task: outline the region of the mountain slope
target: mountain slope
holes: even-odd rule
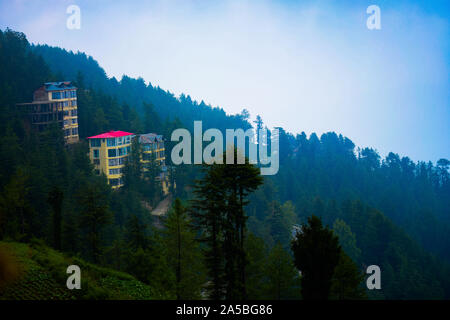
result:
[[[159,298],[152,291],[151,287],[140,282],[130,275],[110,269],[97,266],[75,257],[67,256],[48,247],[37,240],[29,244],[1,241],[0,246],[0,254],[3,258],[0,268],[4,268],[11,265],[16,269],[16,277],[10,277],[8,283],[0,285],[0,299],[11,300],[58,300],[81,299],[148,299]],[[78,265],[81,270],[81,290],[69,290],[66,286],[66,281],[69,276],[66,272],[68,265]]]

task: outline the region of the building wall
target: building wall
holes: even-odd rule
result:
[[[70,90],[49,91],[47,97],[49,101],[56,102],[61,102],[63,106],[64,116],[64,122],[63,126],[64,134],[66,140],[68,144],[74,143],[79,141],[78,128],[78,117],[77,102],[76,89],[68,89]],[[58,93],[60,96],[60,98],[55,98],[53,93]],[[74,90],[75,95],[71,94]],[[69,93],[69,95],[66,94]]]
[[[147,143],[142,143],[143,151],[143,155],[148,155],[150,159],[153,159],[153,153],[157,154],[154,160],[158,162],[161,166],[165,166],[165,148],[164,143],[162,140],[161,142]],[[166,195],[169,193],[169,183],[167,175],[163,172],[159,178],[162,188],[163,194]],[[146,160],[142,159],[141,162],[144,164],[148,163],[152,160]],[[145,150],[144,146],[148,146],[149,150]],[[145,167],[144,170],[145,172]]]
[[[108,183],[115,189],[123,186],[123,181],[121,181],[123,174],[122,172],[116,173],[109,170],[123,170],[125,164],[125,160],[131,151],[131,147],[134,136],[123,136],[125,137],[113,138],[93,138],[89,139],[90,147],[89,155],[90,159],[93,164],[97,174],[104,173],[108,179]],[[143,144],[143,148],[145,145],[149,146],[150,150],[143,150],[144,154],[152,155],[155,151],[157,156],[155,160],[159,162],[162,166],[165,166],[165,151],[164,142],[157,142],[154,150],[153,144]],[[163,192],[166,196],[169,192],[169,184],[167,174],[162,173],[159,179],[161,183]],[[115,146],[108,146],[108,139],[116,140]],[[118,149],[127,148],[126,155],[120,155]],[[116,157],[111,156],[109,150],[116,150]],[[118,184],[114,185],[111,180],[114,179],[120,179]],[[141,159],[141,163],[145,164],[150,162],[150,160],[145,160]],[[110,160],[114,162],[120,162],[115,165],[111,165]],[[122,139],[122,143],[119,145],[119,139]]]
[[[68,88],[61,88],[61,90],[53,90],[47,91],[44,86],[35,91],[33,95],[33,103],[24,103],[18,104],[19,107],[24,108],[28,114],[32,126],[39,131],[45,130],[52,122],[57,121],[63,130],[65,139],[67,144],[75,143],[79,141],[78,126],[78,117],[76,88],[72,87]]]
[[[125,165],[125,160],[128,156],[131,150],[131,146],[132,136],[123,136],[125,137],[113,138],[90,139],[90,147],[89,156],[91,161],[94,165],[97,174],[104,173],[108,179],[108,183],[114,188],[118,188],[124,185],[122,179],[123,173],[121,172]],[[108,145],[108,140],[111,139],[110,141],[115,140],[115,145]],[[112,156],[110,150],[115,150],[115,156]],[[122,138],[122,143],[119,145],[119,139]],[[119,171],[118,173],[109,170]],[[118,183],[114,184],[117,178]],[[98,153],[98,158],[94,156]],[[120,148],[123,151],[119,151]]]

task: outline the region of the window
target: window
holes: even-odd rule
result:
[[[72,98],[76,98],[76,91],[74,90],[71,91],[71,96]]]
[[[119,151],[119,156],[127,155],[127,150],[128,148],[126,147],[122,147],[124,148],[120,148]]]
[[[64,126],[68,125],[69,124],[69,120],[64,120]]]
[[[77,105],[77,100],[72,100],[71,103],[72,107],[76,107]]]
[[[63,104],[64,107],[68,107],[69,105],[69,101],[64,101]]]
[[[122,145],[123,139],[122,137],[118,137],[117,140],[118,145]]]
[[[112,175],[116,175],[121,173],[121,168],[116,168],[118,169],[109,169],[109,174]]]
[[[118,160],[120,159],[109,159],[108,163],[110,167],[111,166],[115,166],[119,165],[119,161]]]
[[[130,143],[130,136],[126,136],[125,138],[125,142],[126,144]]]
[[[90,142],[91,147],[99,147],[101,146],[100,139],[91,139]]]
[[[70,129],[66,129],[68,130],[65,130],[64,135],[67,136],[65,137],[70,136],[71,129],[70,131]]]
[[[108,149],[108,157],[115,157],[117,156],[117,152],[116,149]]]
[[[77,110],[71,110],[71,116],[77,116]]]
[[[107,141],[107,145],[108,147],[112,146],[116,146],[116,139],[114,138],[108,138]]]
[[[72,135],[78,135],[78,128],[72,128]]]
[[[52,99],[61,99],[61,93],[59,92],[52,92]]]
[[[98,159],[94,159],[93,163],[94,161],[94,165],[100,165],[100,160]]]
[[[77,118],[72,118],[71,121],[72,119],[72,124],[76,124],[77,122]]]
[[[99,158],[99,149],[94,149],[93,152],[93,158]]]

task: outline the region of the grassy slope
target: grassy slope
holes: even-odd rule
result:
[[[3,254],[3,262],[0,258],[0,263],[9,264],[9,269],[17,269],[13,274],[15,279],[11,279],[0,287],[0,300],[51,300],[84,299],[149,299],[156,298],[151,287],[140,282],[128,274],[90,264],[78,258],[66,256],[36,241],[29,244],[0,241],[0,250]],[[66,271],[68,266],[73,264],[79,266],[81,270],[81,290],[69,290],[66,286],[66,282],[69,275]]]

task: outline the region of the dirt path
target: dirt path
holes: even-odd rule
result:
[[[156,207],[151,213],[152,215],[161,216],[167,213],[170,208],[171,202],[172,202],[172,198],[171,195],[168,195],[168,196],[161,201],[160,201]]]

